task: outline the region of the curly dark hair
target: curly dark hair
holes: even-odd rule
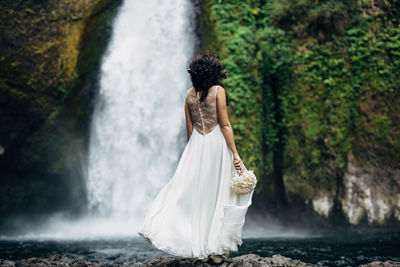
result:
[[[224,87],[225,91],[226,99],[228,105],[229,99],[224,85],[221,80],[227,78],[227,73],[224,69],[224,66],[221,62],[218,56],[214,54],[199,54],[190,61],[188,71],[191,76],[191,80],[194,87],[196,91],[202,91],[200,101],[203,101],[205,97],[206,97],[211,86],[215,85],[219,85]]]

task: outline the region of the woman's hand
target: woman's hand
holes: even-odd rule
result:
[[[234,153],[233,157],[234,156],[233,162],[236,170],[237,170],[242,173],[243,171],[241,158],[239,157],[238,153]]]

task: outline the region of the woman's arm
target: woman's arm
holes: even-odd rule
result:
[[[225,89],[221,86],[220,85],[217,89],[217,111],[219,123],[222,132],[229,148],[233,154],[234,158],[234,164],[236,169],[242,171],[241,160],[238,154],[235,143],[233,130],[230,123],[227,111]]]
[[[186,122],[187,132],[187,136],[188,142],[192,133],[193,127],[193,126],[190,115],[189,109],[187,103],[186,99],[185,101],[185,107],[184,105],[185,113]]]

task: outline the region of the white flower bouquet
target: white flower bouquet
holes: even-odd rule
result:
[[[243,163],[242,164],[243,168],[243,172],[241,174],[239,171],[235,170],[233,173],[233,178],[231,179],[230,186],[231,191],[242,194],[250,193],[255,187],[257,183],[257,180],[253,170],[247,170]]]

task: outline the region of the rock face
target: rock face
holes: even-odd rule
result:
[[[95,85],[93,81],[99,68],[99,63],[109,36],[109,27],[117,7],[121,1],[103,0],[20,1],[4,1],[0,10],[0,18],[2,22],[0,49],[0,172],[0,217],[4,219],[23,210],[35,214],[45,210],[49,212],[67,207],[75,208],[73,199],[85,197],[80,179],[72,180],[80,171],[80,166],[84,163],[88,137],[88,128]]]
[[[341,200],[343,212],[348,220],[351,224],[359,224],[364,218],[368,223],[383,224],[393,218],[400,222],[400,169],[392,169],[386,166],[381,166],[377,167],[368,165],[362,167],[358,165],[353,155],[350,153],[348,161],[347,170],[343,178],[344,190]]]
[[[391,222],[400,221],[400,169],[395,169],[385,165],[375,166],[369,163],[359,163],[351,151],[348,155],[346,170],[343,176],[338,200],[340,204],[341,211],[349,223],[355,225],[362,223],[377,225],[383,225]],[[327,192],[320,192],[320,195],[312,200],[313,208],[317,213],[324,217],[328,217],[331,213],[334,205],[334,194]]]

